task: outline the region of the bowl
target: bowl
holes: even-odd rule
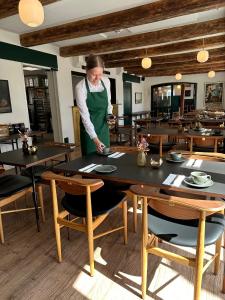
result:
[[[31,146],[27,149],[29,149],[29,153],[32,154],[36,154],[36,153],[38,149],[38,147],[36,146]]]
[[[161,166],[163,162],[162,158],[156,159],[151,158],[150,161],[150,163],[151,167],[156,169],[160,167]]]
[[[182,153],[178,152],[170,152],[169,155],[171,158],[171,159],[176,160],[180,160],[182,157]]]

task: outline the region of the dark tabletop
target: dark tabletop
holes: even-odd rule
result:
[[[8,136],[0,137],[0,142],[9,141],[16,140],[20,138],[19,134],[12,134]]]
[[[22,167],[26,168],[37,165],[58,157],[67,153],[68,149],[60,147],[50,146],[46,147],[39,147],[37,153],[32,155],[26,154],[23,153],[22,149],[15,150],[2,153],[0,153],[0,162],[3,164]]]
[[[100,178],[104,180],[109,180],[123,183],[136,184],[147,184],[156,187],[165,187],[163,188],[188,192],[188,190],[194,193],[203,195],[223,197],[225,196],[225,162],[219,162],[202,160],[200,168],[196,167],[188,167],[187,164],[188,160],[182,163],[176,163],[168,162],[164,159],[162,166],[158,169],[154,169],[149,166],[143,167],[138,167],[136,162],[137,158],[137,154],[127,154],[117,159],[95,155],[91,155],[62,164],[56,167],[56,171],[62,171],[74,174],[83,174],[85,177]],[[167,178],[170,173],[175,174],[189,176],[191,171],[199,171],[199,170],[207,172],[211,177],[214,182],[213,186],[206,188],[191,188],[183,183],[178,187],[163,185],[163,181]],[[96,171],[92,171],[91,173],[79,172],[79,169],[92,163],[99,164],[109,164],[117,166],[117,170],[108,174],[97,173]],[[149,163],[150,156],[149,155],[148,161]]]

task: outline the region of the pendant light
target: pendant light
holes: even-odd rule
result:
[[[208,77],[210,78],[214,78],[215,76],[215,71],[212,70],[208,72]]]
[[[177,80],[181,80],[182,78],[182,74],[181,73],[177,73],[175,76],[176,81]]]
[[[44,10],[42,5],[40,1],[38,0],[20,0],[19,3],[18,8],[19,12],[19,16],[22,22],[27,25],[31,27],[36,27],[42,24],[44,20]]]
[[[147,56],[147,48],[146,51],[146,57],[143,58],[141,62],[141,64],[142,68],[147,69],[148,69],[152,66],[152,62],[151,58]]]
[[[204,37],[203,40],[203,49],[197,53],[197,60],[199,63],[203,63],[207,61],[208,61],[209,57],[209,53],[208,51],[204,49]]]

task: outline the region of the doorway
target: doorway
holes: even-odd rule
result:
[[[130,118],[124,119],[124,125],[132,125],[132,118],[131,113],[132,115],[132,83],[123,81],[123,85],[124,101],[124,116],[130,116]]]
[[[33,131],[40,131],[44,132],[48,135],[47,139],[52,141],[53,137],[52,116],[50,102],[49,93],[48,74],[46,69],[42,69],[31,66],[24,66],[23,68],[27,100],[27,104],[29,116],[30,124],[30,129]]]

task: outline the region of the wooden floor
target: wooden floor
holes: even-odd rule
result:
[[[56,259],[56,250],[51,211],[51,203],[48,188],[45,188],[45,199],[47,214],[47,220],[45,224],[41,223],[41,232],[37,234],[33,212],[26,213],[12,214],[4,217],[6,243],[0,246],[0,299],[17,299],[21,300],[28,299],[76,299],[112,300],[119,299],[140,299],[140,221],[138,234],[132,233],[132,212],[129,212],[129,238],[127,247],[123,243],[122,233],[116,233],[96,240],[95,245],[96,274],[92,279],[89,275],[87,244],[86,237],[83,233],[71,232],[69,241],[66,230],[62,230],[63,261],[60,265]],[[147,299],[166,300],[191,300],[193,293],[193,279],[194,275],[192,269],[164,260],[149,256],[149,287]],[[220,293],[222,282],[222,274],[223,264],[221,264],[220,276],[214,277],[211,267],[204,276],[202,292],[202,300],[212,300],[225,299],[225,295]],[[121,211],[117,209],[103,227],[107,228],[113,224],[121,221]],[[178,249],[178,253],[191,253],[191,249]],[[207,252],[212,252],[213,248],[207,248]],[[163,247],[169,246],[163,243]]]

